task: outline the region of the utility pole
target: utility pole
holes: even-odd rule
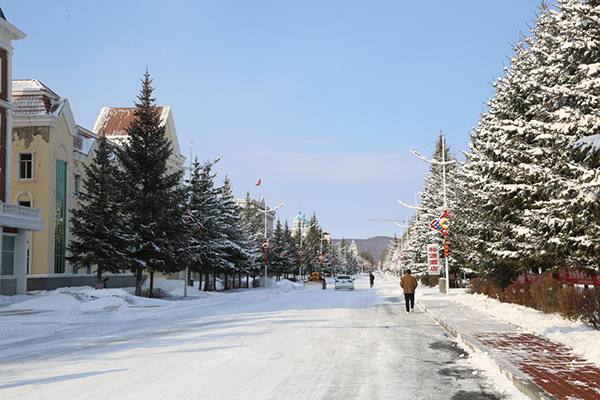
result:
[[[430,160],[411,149],[410,151],[417,157],[424,161],[429,163],[442,166],[443,192],[443,201],[444,215],[447,215],[447,208],[446,185],[446,165],[454,164],[457,161],[455,160],[446,161],[445,156],[445,138],[443,133],[441,130],[442,157],[442,161],[440,162],[434,159]],[[447,243],[447,231],[444,235],[445,262],[446,284],[446,294],[449,295],[449,282],[450,278],[448,262]]]

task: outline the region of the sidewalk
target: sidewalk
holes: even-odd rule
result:
[[[569,348],[540,336],[529,333],[517,327],[495,319],[463,305],[447,300],[444,295],[433,293],[425,293],[416,301],[424,310],[450,333],[461,340],[474,351],[486,354],[513,383],[519,390],[532,399],[556,399],[561,400],[586,399],[600,399],[600,369],[593,364],[585,361],[572,353]]]

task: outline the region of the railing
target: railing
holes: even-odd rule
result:
[[[12,216],[17,217],[40,220],[41,218],[41,210],[38,208],[33,208],[27,207],[11,204],[4,203],[0,203],[0,214],[8,215]]]

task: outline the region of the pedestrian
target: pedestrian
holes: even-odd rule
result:
[[[369,275],[370,281],[370,287],[372,288],[374,284],[375,277],[371,271]]]
[[[414,314],[414,308],[415,290],[418,285],[417,281],[411,274],[411,270],[407,269],[404,276],[400,281],[400,285],[404,292],[406,309],[406,313],[413,312]],[[410,306],[408,305],[410,301]]]

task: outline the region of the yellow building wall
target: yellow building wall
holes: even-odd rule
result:
[[[54,274],[54,243],[55,223],[54,219],[55,189],[55,160],[58,159],[67,162],[67,192],[70,192],[70,183],[72,179],[73,138],[69,132],[64,115],[62,113],[56,127],[13,127],[11,192],[17,202],[26,198],[26,191],[32,194],[32,207],[41,208],[41,217],[45,222],[45,230],[40,232],[32,232],[30,240],[30,274]],[[34,152],[34,160],[33,181],[18,180],[18,156],[19,152]],[[67,196],[71,201],[67,203],[67,209],[71,208],[72,203],[72,196]],[[72,272],[67,263],[67,272]],[[44,135],[42,130],[48,130]]]

